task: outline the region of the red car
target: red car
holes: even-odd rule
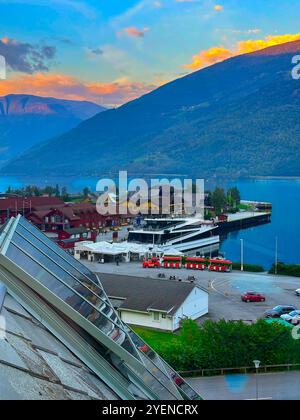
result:
[[[148,260],[144,260],[143,263],[143,268],[160,268],[161,265],[159,259],[155,257],[152,258]]]
[[[148,345],[145,344],[140,347],[139,348],[140,351],[144,353],[148,353],[150,349]]]
[[[243,302],[248,302],[246,303],[253,302],[264,302],[266,301],[266,297],[265,296],[255,292],[251,291],[248,292],[241,296],[241,298]]]

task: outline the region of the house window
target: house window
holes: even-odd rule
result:
[[[166,319],[166,314],[162,314],[162,319]]]
[[[153,312],[153,320],[157,322],[158,320],[159,322],[159,313],[157,312]]]

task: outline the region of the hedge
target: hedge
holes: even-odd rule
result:
[[[249,272],[263,272],[266,270],[260,265],[248,264],[244,264],[244,271]],[[237,270],[241,271],[241,263],[233,263],[233,270]]]
[[[268,324],[263,320],[259,320],[256,324],[249,325],[242,322],[227,322],[224,320],[218,322],[208,321],[200,326],[192,320],[187,320],[183,322],[178,339],[172,341],[164,344],[160,341],[156,343],[152,343],[153,348],[174,368],[179,371],[185,371],[207,369],[234,368],[253,365],[253,360],[258,359],[265,365],[296,364],[300,363],[300,340],[293,339],[291,331],[284,326],[277,323]]]
[[[282,263],[279,263],[277,266],[277,274],[291,276],[296,277],[300,277],[300,265],[290,265]],[[275,274],[275,264],[273,264],[273,265],[269,271],[269,274]]]

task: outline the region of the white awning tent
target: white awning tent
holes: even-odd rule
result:
[[[124,257],[126,261],[130,261],[133,255],[139,259],[146,258],[154,254],[159,256],[163,255],[163,250],[152,246],[135,243],[126,242],[118,243],[112,243],[103,241],[95,243],[89,242],[80,242],[75,244],[75,257],[79,260],[84,253],[87,253],[87,258],[92,261],[97,256],[97,258],[106,256],[115,257],[120,256]]]
[[[164,249],[164,256],[184,256],[184,252],[183,254],[182,252],[175,248],[166,248],[168,249]]]

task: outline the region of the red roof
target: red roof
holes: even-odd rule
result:
[[[0,199],[0,210],[4,211],[9,210],[15,211],[16,207],[18,211],[24,209],[36,209],[39,207],[51,207],[55,206],[64,205],[64,204],[59,198],[55,197],[30,197],[28,198],[10,198]]]
[[[35,211],[31,214],[33,215],[39,218],[39,219],[43,219],[45,217],[52,212],[51,211],[49,208],[49,210],[39,211]]]
[[[231,265],[233,264],[232,261],[224,259],[220,259],[216,258],[217,259],[210,259],[209,261],[210,263],[221,264]]]
[[[61,209],[61,210],[65,217],[69,220],[79,220],[80,218],[75,214],[74,213],[73,209],[71,208],[73,207],[71,207],[66,206]]]
[[[97,211],[96,205],[95,204],[87,203],[78,203],[74,204],[70,204],[69,207],[70,208],[71,208],[75,214],[82,213],[86,213],[90,212],[93,213]]]
[[[187,259],[186,257],[186,262],[193,262],[197,263],[198,262],[207,262],[207,259],[199,257],[188,257]]]

